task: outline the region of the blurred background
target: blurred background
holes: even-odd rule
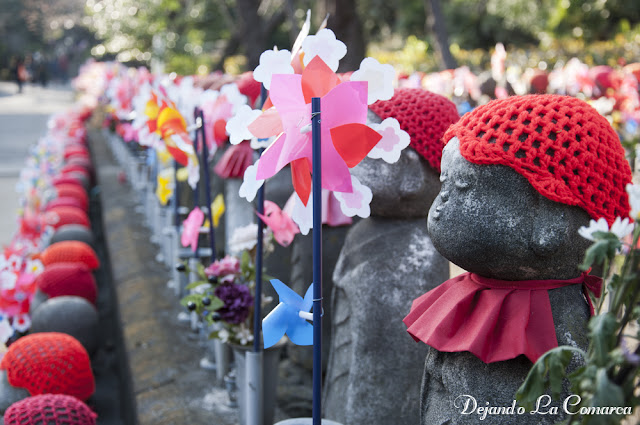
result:
[[[364,56],[372,56],[406,74],[437,71],[465,65],[476,71],[488,69],[491,50],[500,41],[507,48],[509,65],[546,69],[575,56],[588,65],[619,65],[640,60],[640,0],[427,0],[252,0],[46,0],[0,0],[0,79],[14,80],[18,64],[23,64],[31,82],[45,85],[50,81],[65,81],[76,74],[78,66],[90,57],[100,60],[117,60],[131,66],[146,65],[159,70],[185,75],[209,73],[218,70],[235,73],[253,69],[258,63],[260,52],[275,46],[290,49],[309,8],[312,12],[312,34],[329,13],[328,25],[349,48],[349,54],[341,64],[341,71],[355,70]]]

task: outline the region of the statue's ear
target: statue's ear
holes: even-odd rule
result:
[[[532,227],[531,247],[537,256],[542,257],[548,257],[554,255],[567,241],[571,226],[569,212],[566,205],[551,201],[540,195],[535,211]]]

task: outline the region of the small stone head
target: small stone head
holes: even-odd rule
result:
[[[441,190],[429,211],[428,228],[434,245],[442,255],[466,270],[488,277],[510,280],[549,279],[569,279],[579,275],[577,265],[581,263],[589,242],[577,234],[578,227],[588,224],[590,218],[605,217],[610,225],[617,216],[628,217],[629,205],[624,186],[631,181],[631,172],[618,137],[605,118],[583,101],[569,97],[553,95],[530,95],[493,101],[465,115],[458,123],[451,126],[444,137],[445,146],[442,159]]]
[[[443,147],[441,139],[448,126],[460,119],[454,103],[441,96],[419,88],[405,88],[396,90],[393,98],[386,101],[379,101],[370,106],[368,118],[370,122],[379,123],[390,117],[397,119],[401,128],[410,135],[410,146],[403,150],[397,163],[390,164],[382,160],[366,158],[353,169],[353,173],[362,183],[371,188],[373,195],[371,204],[372,216],[415,218],[427,216],[429,208],[440,188],[439,178],[440,162]]]

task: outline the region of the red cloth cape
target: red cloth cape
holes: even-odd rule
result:
[[[575,284],[583,284],[585,289],[599,296],[602,282],[600,278],[585,273],[576,278],[568,280],[546,280],[506,281],[488,278],[471,273],[465,273],[447,281],[413,301],[410,313],[403,320],[413,338],[443,352],[456,352],[469,351],[486,363],[508,360],[523,354],[533,362],[550,349],[558,346],[549,298],[547,290]],[[593,310],[589,296],[585,292],[592,314]]]

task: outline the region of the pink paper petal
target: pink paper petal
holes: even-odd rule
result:
[[[282,122],[279,114],[275,108],[270,108],[262,113],[262,114],[248,126],[249,131],[257,138],[268,138],[279,134],[283,132]]]
[[[194,252],[197,250],[198,244],[199,231],[204,221],[204,214],[199,207],[195,207],[183,222],[183,229],[181,237],[181,244],[185,247],[190,246]]]

